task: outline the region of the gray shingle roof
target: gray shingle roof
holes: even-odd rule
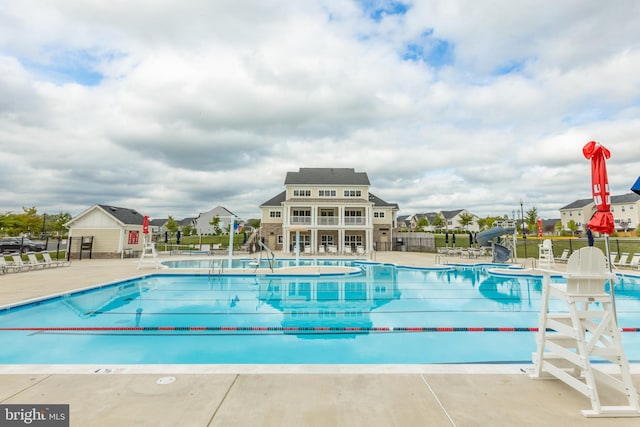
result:
[[[634,193],[627,193],[627,194],[616,196],[611,196],[611,203],[619,204],[626,203],[634,203],[640,200],[640,195],[638,195]]]
[[[286,191],[283,191],[271,199],[261,204],[260,206],[274,206],[280,207],[282,202],[283,203],[286,199]]]
[[[101,205],[97,205],[115,218],[121,222],[126,225],[142,225],[144,220],[143,215],[132,209],[99,204]]]
[[[363,172],[357,172],[352,168],[300,168],[298,172],[288,172],[285,179],[285,185],[362,185],[369,186],[370,184],[367,174]]]
[[[456,209],[458,210],[445,211],[441,211],[442,214],[445,219],[448,219],[453,218],[461,212],[464,210],[462,209]]]
[[[573,202],[561,208],[560,209],[560,210],[571,209],[577,209],[582,208],[588,205],[594,201],[590,198],[588,199],[580,199]]]
[[[372,194],[373,193],[369,193],[369,201],[373,202],[374,206],[383,207],[393,207],[397,209],[399,209],[398,204],[396,203],[389,203]]]

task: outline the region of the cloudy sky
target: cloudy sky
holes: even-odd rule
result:
[[[282,191],[286,172],[305,167],[349,167],[368,174],[373,194],[400,205],[400,214],[466,208],[479,216],[507,214],[536,206],[542,218],[559,218],[559,208],[575,200],[590,197],[590,163],[582,156],[582,146],[594,139],[610,149],[609,178],[613,195],[627,193],[640,172],[640,2],[633,0],[606,2],[599,0],[426,0],[402,2],[377,0],[215,0],[1,0],[0,19],[0,212],[21,212],[23,206],[35,206],[39,212],[77,214],[96,203],[134,208],[154,218],[195,216],[220,204],[243,218],[259,217],[259,205]]]

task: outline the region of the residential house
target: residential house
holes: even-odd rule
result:
[[[284,191],[261,204],[261,233],[266,245],[273,250],[293,251],[297,240],[302,245],[300,250],[307,246],[310,253],[335,248],[341,254],[347,249],[380,250],[390,250],[398,205],[384,201],[370,192],[370,183],[366,173],[358,172],[351,168],[300,168],[298,172],[287,172],[284,183]]]
[[[576,230],[582,231],[586,231],[586,225],[589,221],[594,211],[594,205],[593,201],[590,197],[589,199],[579,199],[561,208],[560,207],[560,212],[563,230],[570,230],[568,225],[571,220],[573,220],[578,228]]]
[[[444,221],[444,225],[441,229],[448,230],[462,230],[476,232],[480,230],[477,222],[478,217],[465,209],[457,209],[459,210],[433,212],[423,213],[419,213],[402,217],[405,228],[411,231],[416,231],[418,227],[418,224],[422,218],[426,218],[429,225],[423,230],[428,232],[438,231],[433,224],[437,216],[441,216]],[[462,226],[461,220],[463,215],[470,215],[473,217],[473,221],[470,225]],[[398,224],[400,224],[400,217],[398,217]]]
[[[194,227],[198,235],[209,235],[216,234],[216,231],[214,227],[211,223],[215,217],[219,218],[218,227],[223,234],[228,232],[231,222],[236,219],[236,215],[227,209],[221,206],[217,206],[209,211],[199,214],[194,220]]]
[[[88,256],[95,258],[116,258],[131,254],[132,255],[142,250],[143,241],[142,230],[144,216],[133,209],[99,204],[91,207],[72,218],[65,226],[69,228],[69,235],[70,241],[69,250],[71,258],[78,258]]]
[[[611,197],[611,212],[613,213],[616,230],[625,232],[631,230],[635,230],[640,223],[640,194],[632,193],[625,194]]]
[[[624,195],[611,196],[611,211],[614,217],[616,231],[623,231],[634,230],[640,223],[640,195],[633,193],[622,194]],[[564,230],[569,230],[568,224],[572,219],[576,224],[579,231],[586,231],[587,225],[591,218],[595,212],[595,205],[592,198],[577,200],[559,209],[560,210],[562,225]]]

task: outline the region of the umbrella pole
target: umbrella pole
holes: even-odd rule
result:
[[[605,249],[609,267],[609,271],[611,275],[610,278],[610,296],[612,304],[614,320],[616,326],[618,325],[617,318],[617,312],[615,300],[614,281],[615,276],[613,274],[612,266],[612,262],[610,254],[609,239],[609,235],[605,233]]]

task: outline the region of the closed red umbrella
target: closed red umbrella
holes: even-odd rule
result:
[[[589,229],[605,235],[605,246],[610,272],[612,272],[612,265],[609,247],[608,236],[615,231],[614,217],[611,211],[610,193],[605,160],[610,158],[610,151],[600,144],[594,141],[589,141],[583,148],[583,153],[586,158],[591,160],[592,176],[592,193],[596,211],[588,224]],[[615,301],[614,281],[610,279],[610,289],[614,319],[617,324],[617,315]]]
[[[593,216],[588,224],[588,228],[599,233],[610,235],[615,231],[614,217],[610,210],[610,194],[605,159],[610,158],[610,151],[600,144],[594,141],[589,141],[583,148],[583,153],[586,158],[591,160],[592,172],[592,190],[593,198],[596,208],[596,212]]]
[[[145,235],[149,233],[149,218],[148,216],[144,216],[143,219],[143,234],[145,234]]]

